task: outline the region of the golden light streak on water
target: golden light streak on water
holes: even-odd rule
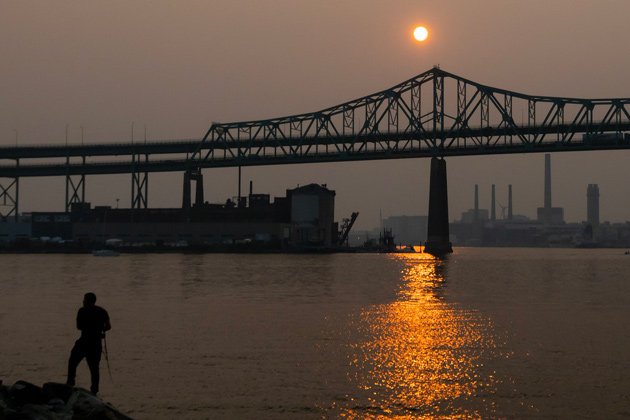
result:
[[[479,394],[491,392],[496,382],[492,374],[483,373],[481,357],[484,353],[496,349],[490,321],[471,311],[464,311],[442,299],[442,291],[447,282],[446,272],[448,263],[424,254],[398,254],[393,256],[404,263],[402,286],[395,301],[388,304],[375,305],[360,313],[359,327],[365,330],[366,340],[354,344],[354,357],[351,361],[351,378],[368,400],[355,399],[352,406],[343,411],[342,416],[350,418],[379,417],[414,418],[421,416],[437,416],[444,418],[478,417],[492,413],[492,407],[479,407]]]

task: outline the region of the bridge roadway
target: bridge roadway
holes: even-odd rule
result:
[[[123,174],[143,172],[181,172],[193,168],[230,167],[373,160],[385,159],[441,157],[475,155],[630,149],[630,134],[621,133],[630,130],[630,123],[623,124],[596,124],[599,130],[612,133],[587,136],[574,134],[591,132],[593,126],[571,127],[571,139],[563,141],[546,140],[539,142],[522,141],[523,137],[568,132],[561,127],[521,127],[518,137],[512,128],[474,128],[437,134],[437,138],[444,137],[444,142],[434,140],[434,136],[427,133],[399,133],[371,135],[361,139],[354,136],[343,136],[320,138],[286,138],[281,141],[243,140],[224,142],[202,143],[202,150],[213,151],[212,158],[191,162],[188,157],[200,147],[200,140],[187,140],[158,142],[55,146],[0,147],[0,159],[15,163],[0,165],[0,178],[110,174]],[[93,158],[106,156],[127,156],[119,161],[76,162],[77,158]],[[48,159],[65,158],[63,162],[45,163],[23,163],[35,159]],[[181,155],[174,158],[149,160],[148,155]],[[137,156],[134,161],[128,156]]]
[[[184,171],[202,168],[386,159],[520,153],[630,149],[630,98],[586,99],[528,95],[483,85],[450,73],[436,67],[388,89],[315,112],[265,120],[228,123],[213,123],[202,139],[81,145],[0,147],[0,178],[109,174]]]

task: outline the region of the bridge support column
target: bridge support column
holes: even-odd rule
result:
[[[6,222],[10,216],[14,216],[15,222],[19,222],[19,177],[7,178],[7,180],[0,184],[0,222]],[[15,158],[16,168],[19,168],[20,164],[19,158]]]
[[[442,158],[431,158],[430,186],[427,237],[424,252],[437,256],[442,256],[452,252],[452,246],[449,240],[448,196],[447,192],[447,178],[446,161]]]
[[[74,179],[70,176],[66,176],[65,208],[65,212],[69,212],[73,203],[81,203],[85,202],[85,175],[80,175],[78,179]]]
[[[19,177],[14,178],[9,178],[8,182],[0,183],[0,222],[6,222],[10,216],[14,216],[16,222],[19,221],[18,207],[19,189]]]
[[[65,212],[70,212],[72,204],[77,203],[81,203],[85,202],[85,174],[74,176],[67,174],[66,177],[65,200]],[[83,166],[86,162],[85,155],[82,159]],[[69,165],[70,161],[68,157],[65,164]]]
[[[131,175],[132,177],[132,185],[131,208],[133,209],[148,208],[148,172],[140,172],[136,171],[136,164],[141,163],[142,161],[142,155],[132,155],[132,163],[134,170]],[[148,162],[148,155],[144,155],[144,162]]]

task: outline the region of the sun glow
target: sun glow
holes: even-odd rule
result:
[[[420,42],[421,42],[425,41],[428,37],[429,33],[427,28],[423,26],[419,26],[414,29],[413,34],[414,39]]]

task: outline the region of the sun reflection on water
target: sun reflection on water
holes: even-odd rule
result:
[[[477,417],[492,414],[492,407],[485,406],[483,394],[492,393],[497,379],[483,365],[484,353],[494,351],[496,347],[490,322],[475,312],[461,309],[443,298],[448,263],[425,254],[394,254],[403,264],[401,287],[394,302],[365,308],[357,323],[365,340],[353,344],[349,373],[350,379],[359,389],[356,396],[349,398],[351,406],[341,411],[341,416],[351,418],[378,417],[416,418],[420,416],[437,416],[444,418]]]

